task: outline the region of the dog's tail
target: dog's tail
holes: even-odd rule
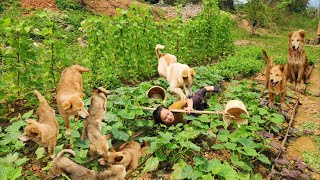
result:
[[[86,68],[79,65],[74,65],[70,67],[80,72],[81,73],[85,72],[89,72],[91,70],[88,68]]]
[[[56,157],[55,159],[57,159],[63,157],[65,153],[67,153],[71,154],[72,157],[76,157],[74,156],[76,155],[74,151],[70,149],[65,149],[60,152],[59,153]]]
[[[43,103],[48,104],[45,98],[36,90],[33,91],[37,97],[37,98],[39,101],[41,105]]]
[[[273,63],[272,59],[269,58],[265,50],[263,49],[262,48],[263,56],[263,57],[269,65],[270,62],[272,64]]]
[[[165,46],[158,44],[157,44],[155,48],[156,54],[159,60],[162,55],[162,52],[161,54],[160,49],[164,49],[165,47]]]
[[[99,92],[102,92],[106,95],[110,95],[111,93],[111,91],[107,90],[106,89],[102,87],[99,87],[97,88]]]

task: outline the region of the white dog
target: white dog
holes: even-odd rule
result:
[[[189,67],[188,65],[179,63],[172,63],[167,69],[167,79],[170,85],[170,91],[180,95],[181,99],[183,99],[183,100],[191,97],[192,95],[193,97],[193,93],[191,88],[193,83],[193,78],[196,73],[195,73],[194,69]],[[183,88],[184,89],[186,94],[185,95],[182,89]]]
[[[158,71],[159,75],[165,78],[167,77],[167,70],[168,66],[172,64],[177,62],[177,57],[171,54],[165,53],[161,53],[160,50],[165,48],[165,46],[158,44],[157,44],[155,48],[157,57],[158,57]]]

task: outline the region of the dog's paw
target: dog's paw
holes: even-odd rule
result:
[[[66,135],[69,136],[71,135],[71,129],[67,129],[66,131]]]
[[[274,103],[273,102],[269,102],[268,107],[272,109],[273,109],[274,105]]]
[[[181,96],[180,94],[181,100],[186,100],[187,98],[187,96],[183,94]]]

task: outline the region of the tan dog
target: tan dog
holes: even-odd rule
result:
[[[110,153],[108,159],[102,158],[99,160],[100,164],[105,165],[109,162],[109,163],[114,164],[124,165],[127,168],[125,169],[131,170],[135,169],[138,165],[138,162],[141,155],[141,147],[139,143],[133,141],[129,141],[129,142],[124,143],[120,146],[118,151],[116,151],[112,148],[111,147]]]
[[[305,88],[305,82],[308,78],[306,74],[307,73],[306,69],[308,66],[308,62],[306,54],[304,49],[305,37],[305,31],[301,30],[297,31],[291,32],[288,35],[289,42],[288,43],[288,53],[287,57],[288,61],[288,78],[289,82],[292,82],[292,85],[294,89],[295,90],[303,93]]]
[[[165,48],[165,46],[158,44],[157,44],[155,48],[156,53],[158,60],[158,71],[159,75],[165,78],[167,77],[167,69],[172,63],[176,63],[177,61],[177,57],[171,54],[165,53],[161,53],[160,50]]]
[[[193,96],[193,93],[191,87],[192,87],[194,75],[196,74],[193,68],[190,68],[188,65],[179,63],[172,63],[167,69],[167,81],[169,82],[170,86],[170,91],[180,95],[181,99],[184,99],[182,100],[189,98]],[[186,94],[185,95],[182,89],[183,88],[184,89]]]
[[[281,108],[283,111],[286,106],[285,107],[286,87],[287,65],[276,65],[272,62],[274,61],[268,57],[266,51],[262,49],[264,58],[267,62],[266,77],[266,88],[268,88],[270,102],[268,106],[272,108],[274,104],[275,95],[281,95],[280,101],[281,105]]]
[[[25,131],[19,139],[25,143],[30,140],[31,140],[44,147],[47,153],[48,153],[48,147],[50,150],[50,158],[54,159],[55,153],[55,149],[57,138],[59,131],[59,125],[56,119],[54,110],[50,106],[41,94],[36,90],[34,90],[34,92],[39,100],[40,104],[36,111],[36,114],[38,118],[39,122],[36,121],[32,119],[27,120],[27,125],[25,129]]]
[[[77,120],[80,115],[83,119],[84,118],[89,115],[87,111],[84,107],[84,102],[83,104],[82,98],[86,95],[82,92],[83,90],[83,82],[81,73],[90,71],[90,69],[77,65],[73,65],[73,66],[66,68],[62,71],[60,83],[57,89],[57,94],[56,96],[58,109],[61,116],[66,126],[66,135],[70,135],[71,131],[69,121],[69,117],[74,115],[74,119]]]
[[[95,180],[110,179],[115,180],[120,179],[124,179],[126,174],[125,167],[122,165],[115,165],[102,172],[97,173],[94,171],[86,168],[74,162],[68,158],[63,156],[66,152],[67,153],[71,154],[74,158],[75,155],[75,151],[69,149],[66,149],[61,151],[53,161],[52,166],[49,172],[53,175],[58,175],[65,174],[71,178],[73,180]]]
[[[82,133],[81,140],[88,138],[88,139],[90,143],[90,148],[89,155],[93,157],[96,153],[101,156],[108,156],[108,139],[111,137],[110,134],[106,135],[102,135],[101,132],[101,123],[106,111],[107,99],[106,95],[110,94],[110,92],[101,87],[96,91],[95,91],[92,97],[91,101],[91,105],[89,109],[89,115],[84,122],[84,125]]]

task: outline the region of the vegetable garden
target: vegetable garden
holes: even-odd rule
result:
[[[111,17],[101,16],[86,12],[82,16],[75,16],[79,12],[68,13],[39,10],[32,15],[11,18],[9,13],[4,13],[0,20],[0,61],[1,65],[0,100],[1,123],[0,132],[0,179],[51,179],[49,172],[52,162],[44,152],[44,148],[33,143],[24,144],[18,139],[23,132],[27,119],[36,118],[34,110],[38,105],[38,101],[31,90],[36,89],[44,95],[52,107],[56,108],[53,92],[58,85],[62,69],[73,64],[80,64],[91,69],[91,73],[83,74],[85,92],[87,96],[84,101],[87,108],[90,104],[91,90],[100,86],[113,91],[108,97],[107,110],[102,126],[102,134],[112,133],[113,137],[108,144],[130,140],[150,143],[145,156],[140,158],[140,162],[147,161],[130,176],[134,178],[143,178],[142,175],[148,174],[150,178],[194,179],[262,179],[267,177],[282,178],[310,179],[317,171],[297,160],[293,160],[288,157],[280,144],[288,127],[289,120],[276,110],[260,104],[260,99],[264,92],[264,86],[249,78],[262,71],[265,65],[262,56],[261,47],[254,45],[243,47],[234,47],[232,29],[235,25],[229,13],[219,11],[216,0],[203,0],[204,9],[198,16],[182,22],[181,6],[177,6],[178,16],[171,19],[155,19],[150,7],[134,4],[127,10],[118,10],[120,15]],[[250,114],[248,125],[225,125],[221,115],[184,116],[193,123],[168,127],[153,123],[151,112],[142,110],[140,106],[155,107],[161,104],[160,100],[148,99],[145,92],[152,86],[168,87],[167,80],[157,77],[157,60],[154,50],[155,44],[165,44],[165,51],[176,55],[179,62],[195,67],[196,74],[193,87],[193,91],[207,85],[219,85],[223,87],[223,93],[215,94],[208,98],[209,110],[223,110],[227,100],[238,99],[243,101]],[[65,136],[65,127],[62,119],[56,110],[56,116],[60,126],[56,150],[56,154],[67,147],[77,152],[74,161],[86,167],[97,171],[103,169],[96,159],[88,160],[89,142],[79,140],[84,121],[71,121],[72,136]],[[169,94],[165,106],[179,99],[176,95]],[[312,59],[316,59],[316,49],[309,50]],[[294,100],[288,97],[287,102],[293,106]],[[277,157],[279,152],[283,152],[281,158]],[[58,179],[69,179],[65,175]],[[84,45],[80,46],[79,41],[83,41]]]

